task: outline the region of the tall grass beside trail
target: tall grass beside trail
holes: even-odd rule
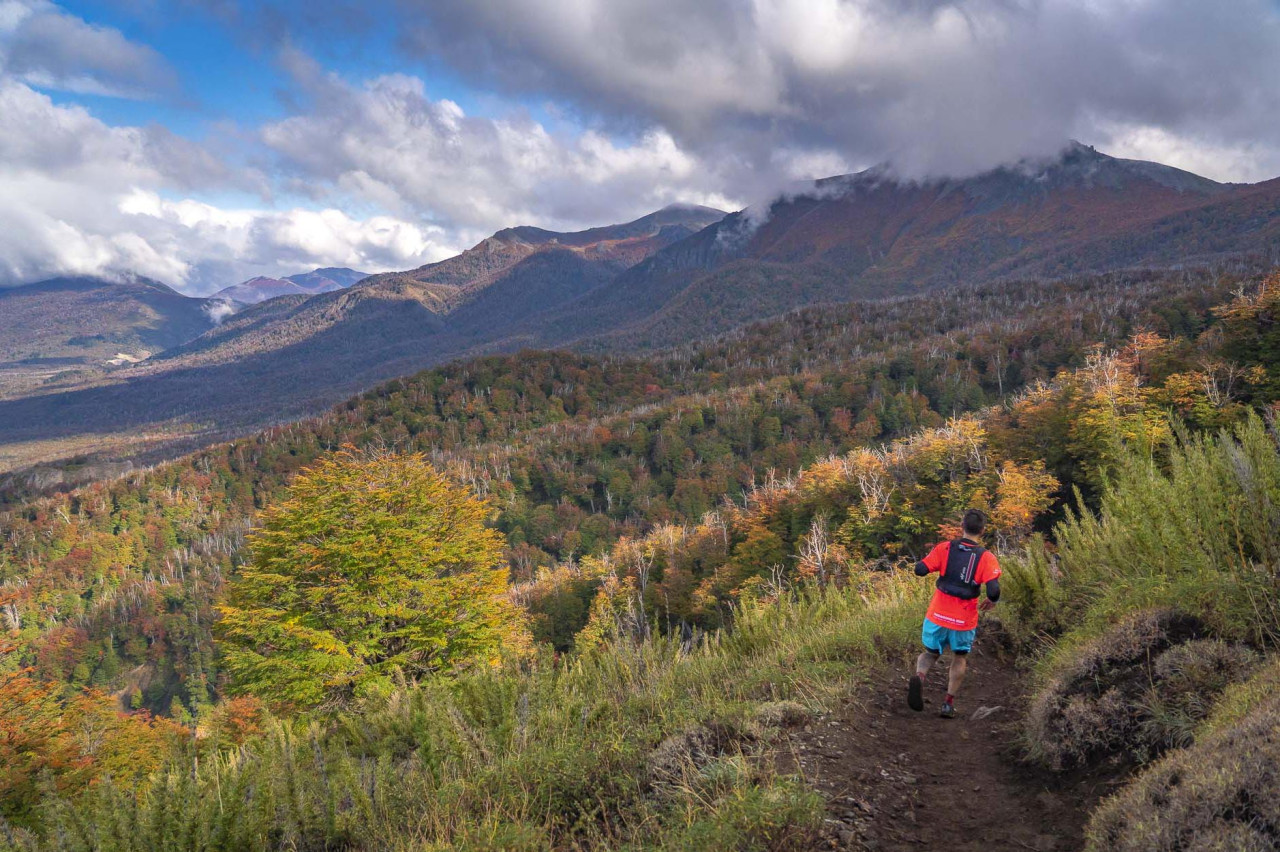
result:
[[[1141,609],[1170,608],[1202,619],[1210,633],[1224,639],[1265,646],[1277,640],[1280,623],[1280,436],[1253,414],[1236,427],[1213,436],[1182,435],[1163,462],[1131,455],[1125,459],[1102,495],[1098,512],[1072,512],[1055,529],[1056,555],[1035,544],[1021,557],[1005,560],[1010,580],[1006,624],[1022,639],[1061,637],[1047,659],[1048,668],[1071,655],[1074,647],[1097,636],[1126,615]]]
[[[1276,848],[1276,838],[1280,836],[1280,708],[1275,699],[1280,683],[1280,661],[1274,661],[1250,679],[1227,689],[1210,717],[1201,724],[1192,746],[1173,752],[1151,766],[1126,787],[1102,803],[1092,816],[1086,835],[1086,852],[1178,852],[1182,850],[1205,850],[1209,852],[1267,852]]]
[[[1043,640],[1036,687],[1023,728],[1030,758],[1061,770],[1110,758],[1146,764],[1133,781],[1097,808],[1087,833],[1087,849],[1143,852],[1275,850],[1280,828],[1280,720],[1275,699],[1280,670],[1275,653],[1280,630],[1280,435],[1254,415],[1234,428],[1213,436],[1181,435],[1162,462],[1128,457],[1103,493],[1098,512],[1072,514],[1055,529],[1056,554],[1039,544],[1005,565],[1009,576],[1006,626],[1028,645]]]
[[[342,715],[268,724],[266,732],[235,752],[178,759],[134,790],[103,782],[71,802],[51,795],[41,836],[0,826],[0,850],[131,852],[246,850],[794,849],[813,842],[822,814],[821,800],[798,779],[779,776],[759,753],[780,724],[801,719],[852,686],[878,661],[911,645],[924,592],[917,584],[888,578],[871,588],[803,592],[789,600],[746,608],[732,632],[711,636],[698,647],[684,649],[678,641],[620,642],[559,664],[549,659],[401,689]]]

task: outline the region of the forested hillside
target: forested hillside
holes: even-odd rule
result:
[[[1250,410],[1271,414],[1280,389],[1275,323],[1280,277],[1262,283],[1217,272],[1136,273],[1033,282],[802,312],[649,360],[531,352],[455,364],[383,385],[318,419],[272,430],[121,479],[46,497],[8,494],[0,566],[10,649],[0,714],[16,766],[4,776],[8,842],[21,849],[56,835],[75,848],[143,848],[162,837],[189,836],[199,848],[462,846],[485,848],[662,846],[705,849],[728,833],[744,848],[802,848],[819,838],[823,803],[794,778],[771,771],[754,757],[777,732],[847,688],[848,665],[865,673],[908,648],[921,601],[893,568],[953,528],[958,511],[976,504],[992,516],[994,545],[1016,559],[1007,641],[1036,658],[1047,636],[1092,642],[1129,609],[1184,604],[1196,639],[1267,650],[1272,589],[1254,567],[1274,558],[1266,514],[1280,499],[1271,471],[1275,439]],[[542,656],[455,672],[455,677],[292,702],[229,666],[215,615],[242,612],[281,563],[255,543],[249,572],[244,537],[260,511],[281,503],[293,475],[344,448],[354,459],[417,451],[468,493],[490,501],[516,603]],[[1071,743],[1058,719],[1079,686],[1063,652],[1045,658],[1042,709],[1027,719],[1034,754],[1054,771],[1128,748],[1143,762],[1183,744],[1208,711],[1179,704],[1121,744]],[[1152,571],[1178,537],[1121,534],[1164,511],[1165,529],[1198,529],[1211,553],[1236,548],[1227,598],[1195,593],[1205,574]],[[1235,481],[1262,514],[1238,515],[1235,534],[1185,500],[1195,463],[1222,479],[1213,506],[1230,506]],[[294,663],[284,642],[267,639],[254,678]],[[1115,805],[1093,830],[1120,838],[1132,818]],[[1049,533],[1059,556],[1048,556],[1035,533]],[[79,733],[89,724],[102,732],[90,745]],[[1195,435],[1239,427],[1208,442]],[[1223,687],[1245,672],[1227,667]]]
[[[1207,307],[1232,285],[1228,276],[1211,288],[1201,276],[1110,275],[1054,284],[1018,283],[971,293],[854,305],[839,311],[805,312],[655,360],[599,359],[556,353],[530,353],[465,362],[389,383],[321,417],[211,449],[148,472],[10,508],[0,570],[12,584],[10,605],[30,661],[48,679],[136,693],[142,706],[167,712],[175,698],[191,711],[216,695],[216,663],[208,637],[212,601],[225,573],[233,569],[255,512],[275,500],[293,472],[346,444],[423,452],[496,500],[515,581],[531,581],[539,568],[600,552],[621,536],[636,536],[662,524],[693,522],[764,483],[853,446],[903,435],[985,405],[1083,360],[1098,342],[1118,345],[1138,326],[1174,335],[1194,335],[1207,320]],[[594,589],[587,583],[565,616],[543,619],[542,635],[566,647]]]

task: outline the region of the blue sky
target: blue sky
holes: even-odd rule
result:
[[[63,9],[97,25],[116,29],[131,41],[156,48],[179,75],[181,91],[150,99],[125,99],[64,94],[65,99],[89,105],[101,118],[120,125],[159,122],[176,131],[197,136],[207,131],[209,125],[229,119],[250,126],[287,115],[293,85],[279,61],[280,36],[254,32],[253,23],[239,26],[225,16],[191,3],[87,1],[62,3]],[[289,29],[287,40],[328,69],[350,79],[366,79],[389,73],[410,71],[428,80],[431,97],[453,99],[470,113],[490,98],[465,84],[458,76],[438,64],[416,61],[396,49],[395,17],[365,14],[355,30],[336,39],[332,30],[319,31],[302,25]]]
[[[766,201],[783,186],[889,161],[903,178],[969,174],[1022,158],[1052,157],[1073,137],[1115,154],[1164,161],[1220,180],[1251,181],[1280,175],[1280,9],[1275,0],[1210,4],[1195,0],[919,0],[446,0],[0,0],[0,220],[0,286],[61,274],[144,274],[198,294],[259,274],[284,275],[322,264],[377,270],[417,266],[461,250],[500,228],[522,223],[567,230],[629,219],[676,201],[729,208]]]

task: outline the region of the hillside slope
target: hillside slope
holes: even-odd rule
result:
[[[130,363],[191,339],[213,326],[205,300],[184,296],[162,284],[143,278],[131,278],[119,281],[84,277],[53,279],[0,291],[0,396],[35,389],[62,372]]]
[[[457,256],[405,272],[395,272],[372,276],[364,285],[376,288],[384,283],[404,280],[433,285],[452,291],[451,308],[494,284],[522,261],[538,253],[550,251],[569,251],[579,256],[584,262],[605,264],[616,272],[629,267],[658,251],[723,218],[726,212],[702,206],[674,204],[627,223],[599,227],[564,234],[526,225],[504,229]]]
[[[9,600],[24,621],[23,658],[42,661],[53,678],[87,677],[120,688],[117,678],[129,670],[152,671],[143,704],[165,710],[175,693],[196,704],[216,686],[209,631],[210,586],[234,568],[245,530],[259,508],[276,501],[292,475],[335,447],[350,445],[422,451],[498,500],[513,578],[532,582],[539,569],[601,553],[621,537],[633,539],[672,521],[695,523],[756,491],[758,484],[864,442],[908,434],[1083,363],[1090,346],[1119,344],[1135,325],[1177,334],[1196,333],[1209,306],[1234,283],[1191,276],[1107,276],[1064,283],[1002,285],[970,294],[950,294],[803,312],[655,359],[601,358],[552,351],[464,361],[390,382],[314,420],[279,427],[121,479],[85,486],[70,494],[23,502],[24,477],[10,483],[11,512],[0,515],[8,536],[0,543],[0,578],[22,578]],[[710,556],[692,549],[708,593],[670,571],[663,579],[666,613],[711,627],[723,618],[719,588],[732,590],[742,578],[708,579]],[[586,614],[572,598],[557,594],[529,607],[541,614],[534,633],[560,647],[570,645]],[[865,546],[878,555],[885,536],[919,537],[916,531],[875,530]],[[162,598],[148,579],[176,571],[184,575]],[[96,655],[108,645],[123,667],[99,669]],[[899,488],[892,500],[911,499],[922,509],[935,499]],[[138,604],[122,618],[113,606],[121,594]],[[14,406],[0,403],[0,419],[22,416]],[[76,404],[109,406],[105,392]],[[104,598],[95,591],[102,581],[117,590]],[[179,610],[166,609],[179,592],[186,602]],[[1073,468],[1057,459],[1065,483]],[[134,630],[153,638],[131,643]]]
[[[247,309],[201,337],[171,351],[141,373],[194,369],[253,359],[261,377],[277,370],[276,384],[301,385],[305,392],[331,399],[371,381],[414,369],[441,355],[465,349],[470,338],[490,338],[531,313],[561,305],[604,283],[623,269],[724,215],[708,208],[672,206],[629,223],[564,234],[528,227],[505,229],[455,257],[411,271],[371,275],[347,290],[325,293],[315,298],[278,299]]]
[[[1136,266],[1165,266],[1251,253],[1268,254],[1280,247],[1280,179],[1253,185],[1225,185],[1160,164],[1114,158],[1075,143],[1058,160],[1021,163],[962,180],[900,181],[883,167],[817,182],[812,188],[771,203],[767,211],[749,210],[736,213],[629,270],[610,285],[566,306],[557,316],[538,323],[534,338],[547,345],[604,335],[619,345],[666,345],[807,305],[893,295],[1015,277],[1041,278]]]
[[[1265,850],[1275,846],[1278,738],[1275,569],[1280,554],[1280,443],[1258,411],[1275,405],[1277,276],[1210,310],[1195,300],[1206,287],[1147,275],[1139,299],[1094,280],[1081,291],[992,288],[978,299],[951,298],[949,315],[978,310],[978,327],[954,327],[941,343],[929,336],[931,297],[862,306],[869,316],[809,311],[660,364],[556,355],[473,363],[396,382],[333,413],[328,422],[282,429],[12,513],[15,531],[0,543],[12,640],[49,649],[1,679],[10,743],[0,849],[139,852],[176,840],[209,848]],[[507,514],[537,504],[530,514],[539,527],[589,501],[594,513],[614,512],[614,501],[583,485],[576,440],[658,466],[626,481],[665,484],[666,467],[698,475],[711,447],[698,439],[710,420],[724,427],[714,444],[777,437],[782,422],[795,431],[828,413],[794,408],[794,396],[831,408],[829,423],[863,416],[884,398],[866,391],[878,368],[894,384],[930,374],[944,399],[958,377],[994,361],[988,334],[1018,324],[1007,317],[1049,312],[994,346],[1004,353],[1078,334],[1079,362],[1000,404],[753,479],[741,495],[710,484],[717,510],[662,513],[640,534],[569,542],[562,560],[508,590],[531,613],[585,621],[569,654],[513,656],[306,709],[217,674],[218,654],[192,640],[206,632],[224,581],[277,593],[274,550],[256,550],[245,573],[234,556],[248,524],[231,506],[261,507],[288,467],[305,465],[306,440],[318,454],[356,433],[375,450],[396,435],[457,443],[432,459],[499,506],[513,552],[531,539]],[[903,678],[916,652],[931,585],[907,566],[973,505],[990,518],[986,541],[1001,555],[1003,596],[985,616],[971,672],[950,721],[903,710]],[[760,396],[744,421],[715,393],[643,404],[659,381],[741,379],[764,368],[768,379],[734,392]],[[317,656],[312,625],[331,617],[318,602],[300,650],[269,632],[261,647],[276,671]],[[1245,345],[1247,379],[1224,397],[1205,391],[1202,370]],[[895,346],[829,368],[794,370],[817,352],[851,353],[850,327],[865,323],[867,346],[890,336]],[[1082,509],[1044,524],[1054,482],[1082,487]],[[331,540],[305,555],[341,578],[352,561]],[[161,698],[181,722],[118,710],[136,697]],[[184,689],[166,695],[148,668],[171,664]],[[1147,329],[1116,354],[1099,354],[1120,327]],[[363,510],[394,537],[379,489]],[[152,567],[123,576],[121,561],[150,551]],[[961,794],[983,805],[955,815],[946,797]],[[515,462],[525,448],[547,466],[534,471]],[[188,691],[226,684],[235,698]],[[623,495],[624,479],[608,476],[605,494]]]
[[[180,342],[133,368],[113,373],[93,386],[70,389],[57,398],[32,397],[16,402],[12,417],[0,420],[0,445],[31,441],[44,441],[27,459],[76,447],[81,436],[149,428],[184,433],[194,424],[216,430],[243,429],[312,413],[380,380],[412,372],[503,336],[528,315],[563,304],[610,281],[628,265],[689,235],[724,214],[706,207],[672,206],[629,223],[564,234],[527,227],[504,230],[456,257],[409,272],[371,276],[348,288],[314,295],[284,295],[246,307],[197,338]]]

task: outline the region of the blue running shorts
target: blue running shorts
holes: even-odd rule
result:
[[[949,646],[955,653],[966,653],[970,651],[977,632],[976,628],[968,630],[955,630],[938,625],[928,618],[924,618],[921,638],[925,648],[940,654]]]

